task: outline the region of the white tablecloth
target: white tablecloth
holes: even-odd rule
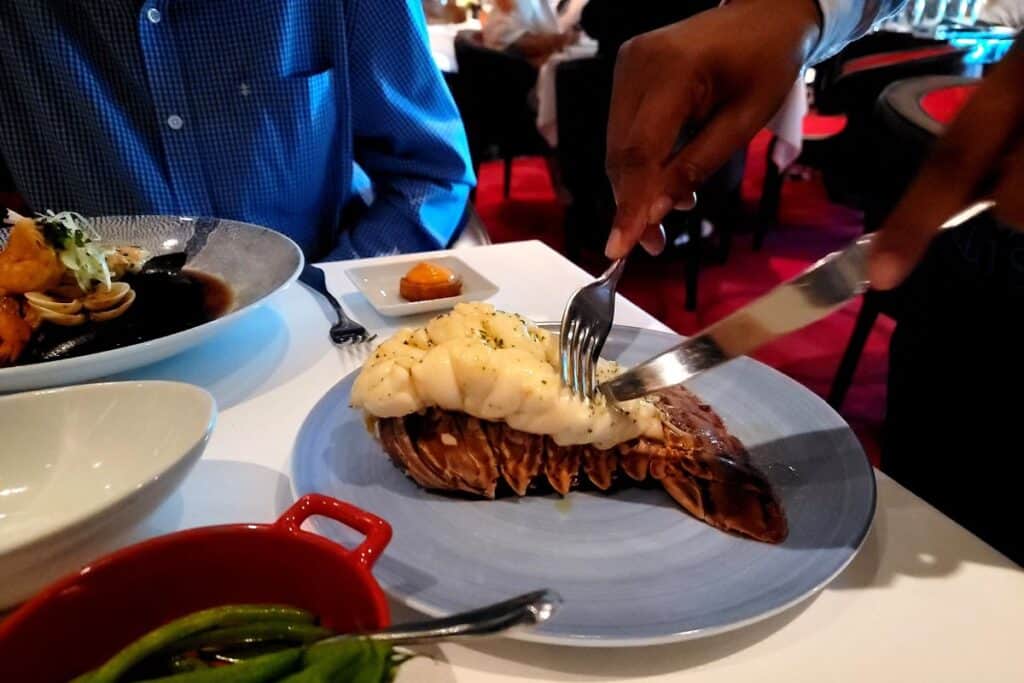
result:
[[[765,622],[713,638],[651,648],[598,650],[555,647],[504,640],[436,647],[403,667],[398,683],[507,683],[527,681],[694,681],[708,683],[869,681],[873,683],[975,683],[1024,681],[1024,572],[886,476],[878,474],[878,507],[873,528],[855,562],[822,594]],[[222,410],[208,449],[179,490],[138,528],[118,538],[104,538],[93,554],[148,536],[201,525],[275,520],[292,502],[291,462],[294,440],[309,411],[334,384],[361,364],[370,350],[365,347],[334,347],[327,339],[327,305],[301,285],[295,285],[203,346],[125,377],[186,380],[211,390]],[[465,249],[458,255],[501,288],[492,300],[498,306],[542,320],[558,319],[567,296],[590,276],[538,241]],[[326,264],[327,284],[351,315],[380,335],[417,320],[381,318],[354,288],[343,271],[362,262]],[[615,310],[617,322],[660,330],[664,326],[621,297]],[[409,610],[393,604],[394,620],[410,618]]]

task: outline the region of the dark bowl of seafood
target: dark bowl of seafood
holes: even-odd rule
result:
[[[266,228],[228,220],[153,216],[85,218],[69,212],[49,213],[30,218],[12,215],[0,230],[0,392],[66,384],[119,372],[166,358],[208,338],[215,330],[294,281],[302,265],[302,253],[289,238]]]
[[[242,524],[206,527],[173,533],[117,551],[48,587],[0,623],[0,680],[66,681],[105,662],[109,656],[148,631],[180,617],[216,606],[243,604],[288,605],[318,615],[319,625],[337,632],[366,631],[388,626],[390,618],[385,596],[370,572],[391,538],[391,527],[383,520],[339,500],[317,495],[303,496],[274,524]],[[348,549],[315,534],[299,529],[305,520],[318,514],[361,532],[366,538],[355,549]],[[59,645],[59,656],[54,656],[54,645]]]
[[[133,296],[132,304],[118,317],[109,319],[86,319],[76,325],[68,325],[44,323],[37,328],[17,360],[20,364],[38,363],[77,357],[120,348],[152,340],[203,324],[220,317],[231,310],[233,294],[229,285],[218,277],[184,267],[187,256],[183,251],[151,257],[136,273],[127,273],[118,282],[128,287]]]

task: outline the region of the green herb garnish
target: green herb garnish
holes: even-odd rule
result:
[[[44,214],[38,214],[35,220],[47,241],[57,252],[64,266],[74,274],[78,285],[83,291],[89,292],[97,282],[109,289],[111,282],[111,277],[106,258],[108,252],[97,243],[99,237],[93,230],[88,220],[80,214],[68,211],[57,213],[49,210]]]

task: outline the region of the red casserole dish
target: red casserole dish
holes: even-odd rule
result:
[[[390,623],[386,598],[369,571],[392,537],[391,528],[384,520],[346,503],[320,495],[303,496],[274,524],[242,524],[205,527],[165,535],[118,551],[49,586],[0,623],[0,681],[64,682],[97,666],[140,635],[172,619],[213,606],[236,603],[281,603],[311,610],[329,627],[342,632],[385,627]],[[323,515],[363,533],[366,539],[352,550],[299,528],[312,515]]]

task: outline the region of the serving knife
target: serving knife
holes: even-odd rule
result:
[[[844,249],[829,254],[795,277],[779,285],[764,295],[674,347],[601,384],[598,388],[613,401],[624,401],[637,398],[682,383],[703,372],[737,357],[748,354],[765,344],[825,317],[868,289],[867,263],[874,234],[866,234]],[[975,203],[947,220],[940,229],[955,227],[992,208],[995,202],[987,200]]]

